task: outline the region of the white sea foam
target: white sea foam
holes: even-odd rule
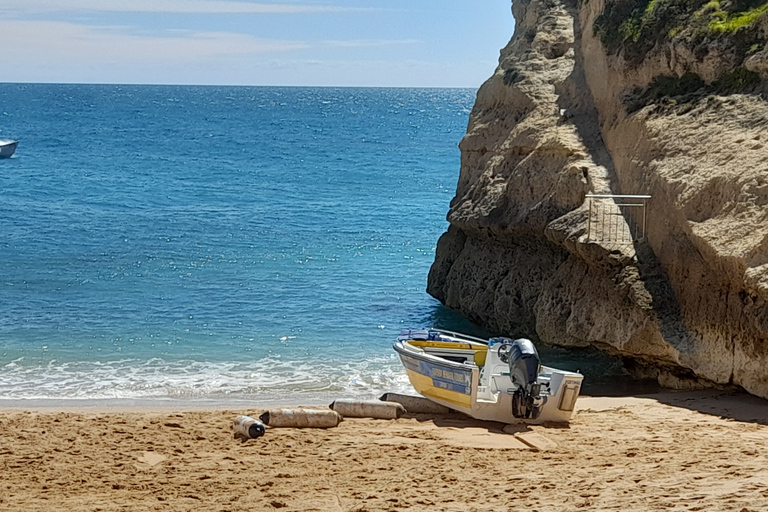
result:
[[[105,362],[78,362],[58,364],[54,362],[43,368],[12,364],[6,365],[0,377],[0,396],[13,400],[98,399],[124,400],[177,398],[182,399],[253,399],[267,401],[309,402],[334,396],[372,398],[386,392],[413,392],[397,358],[380,356],[361,361],[287,361],[283,358],[267,358],[251,363],[232,362],[214,363],[191,361],[168,362],[156,357],[148,361],[124,360]]]

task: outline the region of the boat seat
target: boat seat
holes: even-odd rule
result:
[[[461,349],[455,349],[440,347],[421,347],[425,352],[434,355],[456,362],[471,362],[478,366],[482,366],[485,362],[487,351],[483,350]]]
[[[444,354],[450,357],[452,361],[459,362],[454,357],[459,357],[463,358],[463,362],[472,362],[480,368],[485,365],[488,350],[487,346],[482,345],[475,343],[459,343],[447,341],[423,340],[408,340],[407,343],[412,346],[417,347],[428,353],[438,355]]]

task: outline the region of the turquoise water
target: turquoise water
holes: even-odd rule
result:
[[[469,326],[426,294],[426,278],[458,176],[460,157],[457,144],[465,132],[475,90],[145,86],[0,84],[0,137],[21,140],[15,157],[0,161],[0,397],[15,399],[88,399],[237,398],[298,401],[341,396],[374,396],[383,391],[408,390],[407,380],[390,346],[401,328],[431,325],[460,328]]]

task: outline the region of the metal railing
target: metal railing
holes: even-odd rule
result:
[[[647,209],[647,203],[652,197],[648,195],[611,195],[589,194],[585,196],[589,201],[589,220],[587,236],[587,242],[594,242],[620,244],[631,244],[643,241],[646,235]]]

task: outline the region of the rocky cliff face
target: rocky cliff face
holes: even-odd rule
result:
[[[767,24],[761,11],[741,30],[717,33],[698,22],[713,3],[690,6],[690,22],[654,11],[674,3],[659,0],[630,12],[626,0],[514,0],[515,34],[501,53],[499,67],[480,89],[461,148],[461,172],[448,217],[451,226],[439,241],[428,283],[429,294],[495,332],[567,346],[594,346],[625,357],[636,372],[657,377],[662,385],[676,387],[732,383],[768,398],[768,123],[765,85],[768,78]],[[612,206],[623,199],[590,199],[587,195],[651,195],[645,208]],[[595,206],[617,212],[610,224]],[[606,231],[634,235],[620,238]],[[633,41],[632,25],[640,37]]]

